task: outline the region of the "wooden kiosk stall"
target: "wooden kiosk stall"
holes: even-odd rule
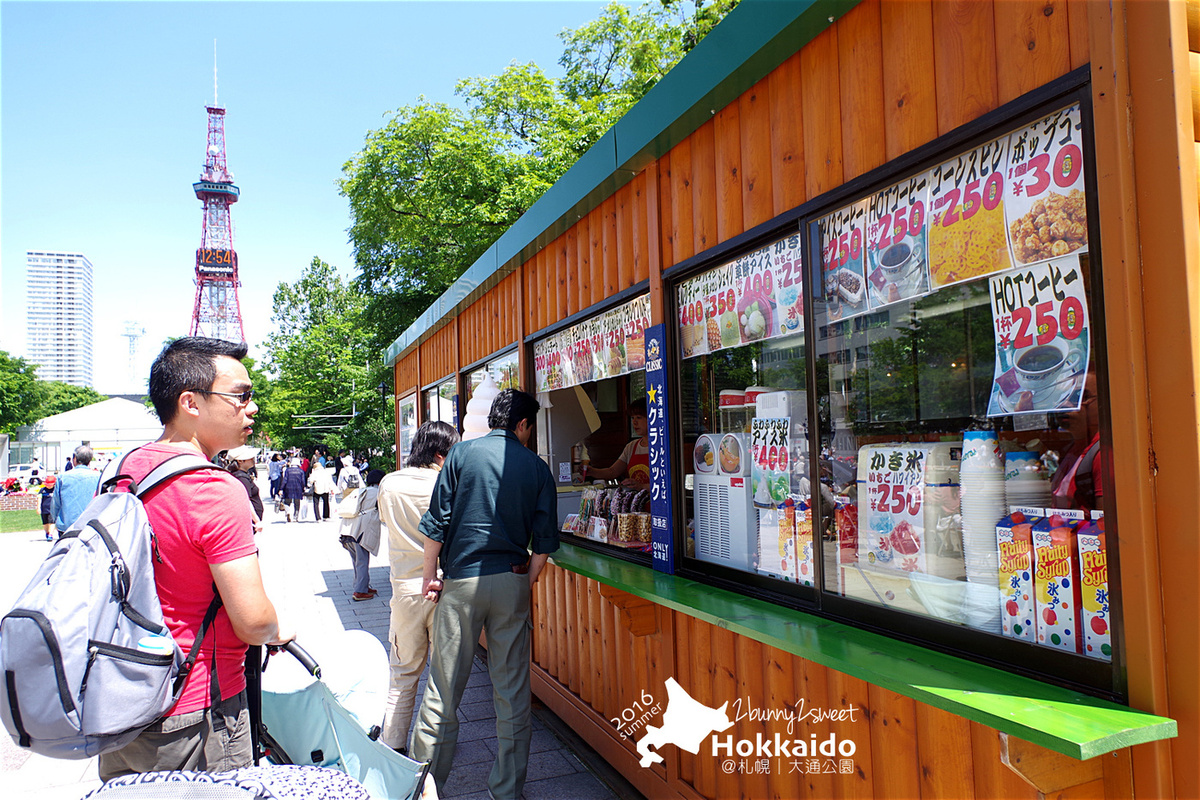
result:
[[[582,158],[387,351],[396,374],[398,451],[421,420],[454,419],[484,375],[542,396],[537,448],[559,480],[563,545],[535,590],[534,692],[649,798],[1200,797],[1200,553],[1200,292],[1196,152],[1200,10],[1195,3],[1064,0],[795,2],[745,1]],[[648,477],[592,484],[643,433]]]

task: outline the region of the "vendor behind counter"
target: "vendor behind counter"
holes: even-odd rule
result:
[[[649,464],[647,406],[645,398],[638,398],[629,404],[628,409],[629,416],[634,435],[615,462],[606,468],[586,467],[583,476],[585,482],[595,479],[608,480],[621,480],[622,485],[644,489],[649,487]]]

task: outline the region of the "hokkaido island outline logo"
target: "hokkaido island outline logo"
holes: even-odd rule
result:
[[[779,772],[853,774],[856,743],[851,739],[839,739],[834,732],[820,740],[815,732],[807,737],[794,735],[796,722],[856,722],[857,707],[852,704],[846,709],[807,708],[804,700],[778,709],[752,708],[748,698],[735,700],[732,719],[729,713],[729,700],[716,709],[695,700],[673,677],[666,680],[667,704],[665,711],[649,692],[642,690],[639,699],[611,720],[624,738],[633,739],[640,730],[645,732],[635,745],[643,768],[665,761],[657,751],[669,743],[693,755],[699,754],[704,740],[711,738],[711,755],[722,757],[721,770],[727,773],[740,772],[771,773],[771,761],[781,761]],[[740,720],[765,723],[786,723],[786,735],[778,731],[766,737],[759,731],[753,739],[734,739],[732,734],[720,735]],[[649,724],[660,712],[662,716],[662,726]]]

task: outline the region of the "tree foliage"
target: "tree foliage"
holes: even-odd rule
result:
[[[376,388],[388,376],[379,351],[372,343],[372,323],[366,315],[366,299],[329,264],[316,257],[295,284],[280,283],[273,296],[273,332],[265,344],[265,370],[274,376],[270,381],[260,379],[256,365],[249,366],[256,387],[262,384],[264,391],[257,395],[260,410],[255,419],[258,432],[272,448],[327,446],[332,450],[351,449],[389,461],[393,440],[388,428],[390,409]]]
[[[391,382],[380,357],[386,347],[448,287],[697,42],[735,6],[738,0],[653,0],[635,11],[614,1],[594,21],[563,33],[562,78],[550,78],[539,65],[514,63],[497,75],[464,79],[457,85],[458,105],[421,98],[392,112],[383,127],[367,133],[363,148],[345,163],[340,189],[349,202],[356,278],[349,284],[332,267],[316,257],[295,284],[280,284],[273,298],[274,331],[265,344],[264,376],[249,364],[260,408],[255,425],[264,442],[275,448],[314,445],[391,455],[392,408],[375,387]],[[342,422],[331,417],[297,415],[348,414],[358,412],[344,427],[304,430],[317,424]]]
[[[689,50],[736,5],[736,0],[660,0],[635,9],[613,2],[593,22],[561,33],[563,78],[550,78],[539,65],[514,63],[497,75],[464,79],[456,87],[462,108],[421,98],[415,105],[398,108],[382,128],[368,133],[363,149],[344,164],[341,190],[349,202],[353,222],[349,231],[358,273],[357,283],[366,295],[379,350],[391,342],[512,224]]]
[[[41,394],[35,372],[37,366],[21,358],[12,356],[6,352],[0,350],[0,433],[14,435],[18,426],[28,424],[37,419],[36,412],[41,400]]]
[[[56,381],[41,382],[42,401],[36,412],[36,418],[40,419],[103,401],[107,398],[90,387],[83,387]]]
[[[91,388],[78,386],[58,381],[41,381],[36,376],[37,365],[19,357],[0,351],[0,433],[15,435],[17,427],[30,424],[44,418],[102,401],[107,398]]]

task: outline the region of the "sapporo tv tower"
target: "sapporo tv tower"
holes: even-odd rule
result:
[[[196,196],[203,204],[202,243],[196,252],[195,269],[196,294],[189,336],[204,336],[238,342],[245,340],[238,296],[239,279],[237,254],[234,249],[230,205],[239,199],[239,188],[233,184],[233,174],[227,169],[224,121],[226,110],[217,104],[216,67],[214,63],[214,105],[207,107],[208,121],[207,145],[204,165],[199,182],[193,185]]]

